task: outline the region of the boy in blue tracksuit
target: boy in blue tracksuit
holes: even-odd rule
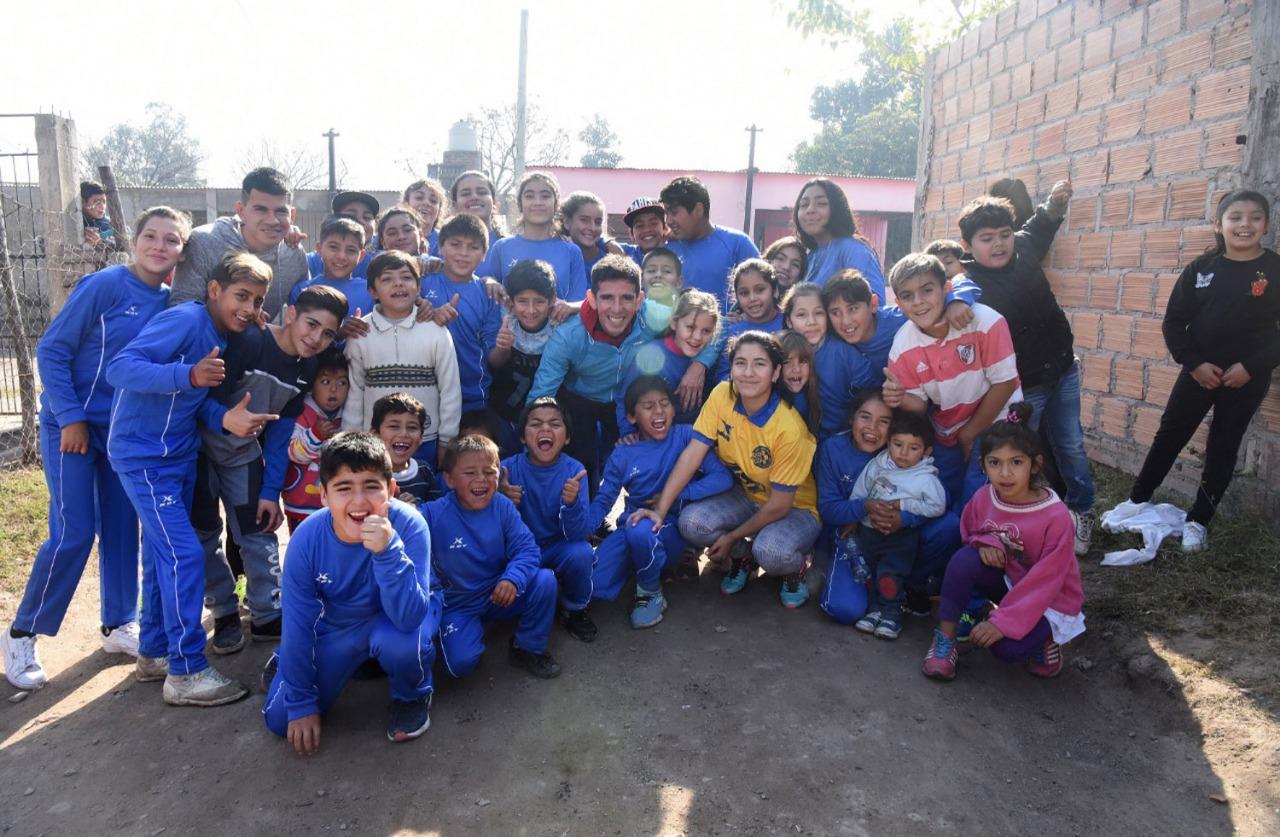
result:
[[[487,438],[473,435],[453,439],[445,450],[443,472],[450,491],[445,497],[427,504],[422,509],[433,534],[432,554],[443,588],[444,604],[439,643],[448,672],[458,678],[475,670],[484,652],[484,622],[517,620],[517,626],[509,648],[509,660],[540,678],[558,677],[561,668],[546,650],[556,606],[557,585],[553,571],[541,567],[541,556],[536,541],[509,498],[498,494],[500,465],[497,446]]]
[[[165,206],[147,210],[136,225],[134,258],[129,266],[115,265],[81,279],[36,346],[36,357],[43,388],[39,426],[43,465],[49,493],[49,537],[35,557],[25,591],[13,621],[0,641],[4,645],[6,678],[18,689],[40,688],[47,680],[35,649],[36,635],[56,636],[82,574],[97,531],[100,572],[100,609],[104,650],[137,656],[138,532],[136,516],[107,457],[106,446],[113,389],[101,373],[107,361],[119,353],[169,301],[163,279],[180,260],[190,228],[189,219]]]
[[[226,377],[222,358],[227,334],[254,327],[271,279],[271,269],[255,256],[239,253],[222,259],[207,285],[207,302],[185,302],[160,313],[106,366],[106,379],[115,388],[107,454],[140,520],[144,547],[143,604],[137,677],[143,681],[164,679],[163,699],[169,704],[216,706],[247,696],[247,688],[210,667],[203,651],[206,638],[201,622],[204,586],[204,551],[190,520],[196,456],[201,441],[196,422],[243,436],[255,436],[273,416],[252,414],[241,404],[230,410],[206,395]]]
[[[331,216],[322,223],[316,252],[308,255],[308,264],[311,265],[313,258],[319,262],[319,270],[311,268],[311,279],[296,284],[290,294],[289,303],[294,304],[303,289],[317,285],[328,286],[342,293],[348,301],[348,311],[344,318],[361,316],[372,312],[375,303],[367,286],[367,265],[372,256],[364,249],[365,237],[364,228],[353,219],[343,216]]]
[[[557,578],[562,622],[570,633],[583,642],[594,642],[598,632],[586,609],[592,597],[591,585],[594,551],[587,540],[594,530],[589,524],[588,492],[581,486],[588,473],[578,461],[562,453],[570,436],[568,419],[555,398],[543,397],[529,404],[521,416],[519,427],[525,450],[502,461],[499,490],[517,505],[522,519],[534,535],[542,556],[542,565],[553,570]]]
[[[422,276],[420,296],[432,303],[434,322],[449,329],[457,356],[463,412],[485,408],[490,379],[489,354],[494,348],[503,320],[503,308],[489,296],[484,281],[474,274],[484,256],[487,245],[487,232],[482,222],[473,215],[461,214],[452,218],[441,228],[439,241],[444,265],[442,272]]]
[[[431,533],[422,517],[411,507],[391,497],[391,459],[379,438],[364,432],[342,432],[327,442],[321,453],[319,480],[326,508],[306,518],[291,537],[283,578],[283,636],[263,675],[270,683],[262,714],[270,731],[286,738],[299,754],[314,753],[319,745],[322,715],[331,707],[347,680],[365,660],[374,659],[389,676],[392,700],[385,734],[393,743],[415,739],[428,729],[436,635],[442,605],[431,569]]]
[[[628,492],[618,527],[597,547],[592,598],[611,601],[619,595],[627,579],[634,573],[636,581],[635,602],[630,616],[632,628],[648,628],[660,623],[667,605],[661,586],[661,574],[677,560],[686,545],[676,524],[682,504],[723,493],[732,487],[733,477],[716,456],[704,457],[698,476],[686,487],[661,528],[656,533],[650,520],[641,520],[633,525],[628,518],[648,501],[660,495],[668,477],[692,437],[692,425],[675,424],[674,396],[668,383],[659,376],[641,376],[626,389],[625,404],[629,419],[636,429],[639,441],[614,448],[605,466],[603,482],[591,505],[590,528],[594,531],[611,512],[623,488]]]

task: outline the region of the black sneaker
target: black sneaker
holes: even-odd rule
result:
[[[932,609],[932,605],[931,598],[926,594],[920,591],[912,590],[907,590],[904,606],[905,612],[916,616],[922,616],[927,617],[931,615]]]
[[[386,733],[389,740],[398,743],[409,741],[421,736],[430,726],[430,697],[415,701],[392,700],[389,710]]]
[[[559,676],[561,671],[559,664],[547,653],[537,654],[517,647],[512,639],[509,648],[509,660],[511,664],[525,668],[530,674],[541,679],[552,679]]]
[[[241,624],[241,620],[238,612],[225,616],[215,618],[211,650],[217,655],[226,655],[238,652],[246,645],[246,639]]]
[[[274,679],[278,669],[278,655],[273,652],[264,667],[260,675],[259,684],[261,689],[264,694],[269,694],[271,685]]]
[[[566,610],[562,611],[561,618],[562,623],[569,633],[579,640],[586,643],[594,642],[598,635],[598,628],[585,609],[572,611]]]
[[[251,623],[250,628],[250,635],[253,641],[258,642],[279,642],[281,637],[282,618],[277,618],[262,624]]]

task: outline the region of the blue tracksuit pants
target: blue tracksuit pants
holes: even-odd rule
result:
[[[629,525],[624,517],[618,528],[605,539],[596,550],[596,563],[593,575],[593,600],[613,601],[620,595],[628,579],[634,574],[637,586],[648,591],[660,590],[662,572],[676,563],[685,546],[677,525],[670,523],[664,526],[655,535],[651,521],[643,520],[636,526]]]
[[[453,677],[460,678],[475,670],[484,652],[484,622],[518,620],[514,640],[516,647],[535,653],[545,653],[555,615],[557,587],[554,573],[545,567],[534,575],[524,592],[508,607],[499,607],[490,601],[490,590],[458,602],[446,601],[440,627],[440,642],[446,668]]]
[[[321,713],[328,711],[355,670],[368,659],[375,659],[388,675],[392,699],[406,702],[430,698],[433,691],[432,669],[435,657],[434,637],[440,618],[439,609],[434,607],[416,631],[408,632],[398,630],[385,614],[380,614],[371,621],[344,627],[319,626],[315,654],[318,701]],[[277,735],[285,736],[289,721],[285,701],[281,699],[282,675],[278,669],[268,691],[263,713],[268,728]]]
[[[558,584],[560,606],[567,610],[580,610],[586,607],[592,598],[592,573],[595,560],[595,551],[587,541],[561,541],[541,549],[543,567],[554,571]]]
[[[115,627],[138,619],[139,563],[138,522],[134,510],[105,454],[105,431],[91,430],[89,451],[85,454],[60,453],[61,429],[49,415],[41,414],[40,441],[45,477],[49,492],[49,536],[36,555],[26,589],[12,624],[19,630],[37,634],[56,635],[79,582],[97,534],[99,541],[100,593],[100,616],[102,625]]]
[[[936,444],[933,449],[934,463],[938,470],[938,477],[946,492],[948,500],[948,509],[959,515],[969,500],[987,480],[981,466],[980,445],[981,447],[981,435],[973,444],[969,460],[965,462],[959,445],[948,445]]]
[[[170,674],[181,675],[197,673],[209,667],[204,652],[207,636],[201,622],[204,590],[204,550],[189,518],[195,482],[195,460],[164,462],[163,464],[120,473],[121,482],[137,514],[141,525],[143,548],[143,609],[140,624],[140,654],[150,657],[168,656]]]

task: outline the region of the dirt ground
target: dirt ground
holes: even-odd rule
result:
[[[1099,622],[1069,650],[1068,667],[1057,681],[1042,682],[977,650],[962,656],[960,678],[950,685],[927,681],[917,669],[929,637],[929,621],[913,618],[895,644],[830,623],[813,603],[794,613],[777,606],[777,582],[759,578],[734,600],[718,595],[715,574],[670,585],[671,610],[658,629],[637,633],[627,627],[625,602],[593,609],[602,629],[598,643],[583,646],[557,628],[552,647],[565,669],[558,681],[535,681],[505,662],[506,631],[495,629],[481,670],[462,683],[438,676],[431,730],[418,742],[393,746],[384,737],[386,681],[351,683],[326,720],[321,754],[304,760],[267,732],[260,717],[263,695],[217,709],[171,708],[161,702],[159,684],[137,684],[125,659],[103,655],[97,643],[96,584],[87,578],[59,637],[40,642],[51,684],[19,702],[0,702],[0,832],[7,834],[483,834],[1053,834],[1146,835],[1277,834],[1280,825],[1280,723],[1241,692],[1176,650]],[[271,647],[255,645],[217,665],[254,683]],[[0,614],[7,625],[15,603],[5,599]]]

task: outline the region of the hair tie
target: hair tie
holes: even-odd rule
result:
[[[1005,418],[1005,422],[1013,424],[1017,424],[1021,423],[1021,418],[1017,412],[1010,410]]]

